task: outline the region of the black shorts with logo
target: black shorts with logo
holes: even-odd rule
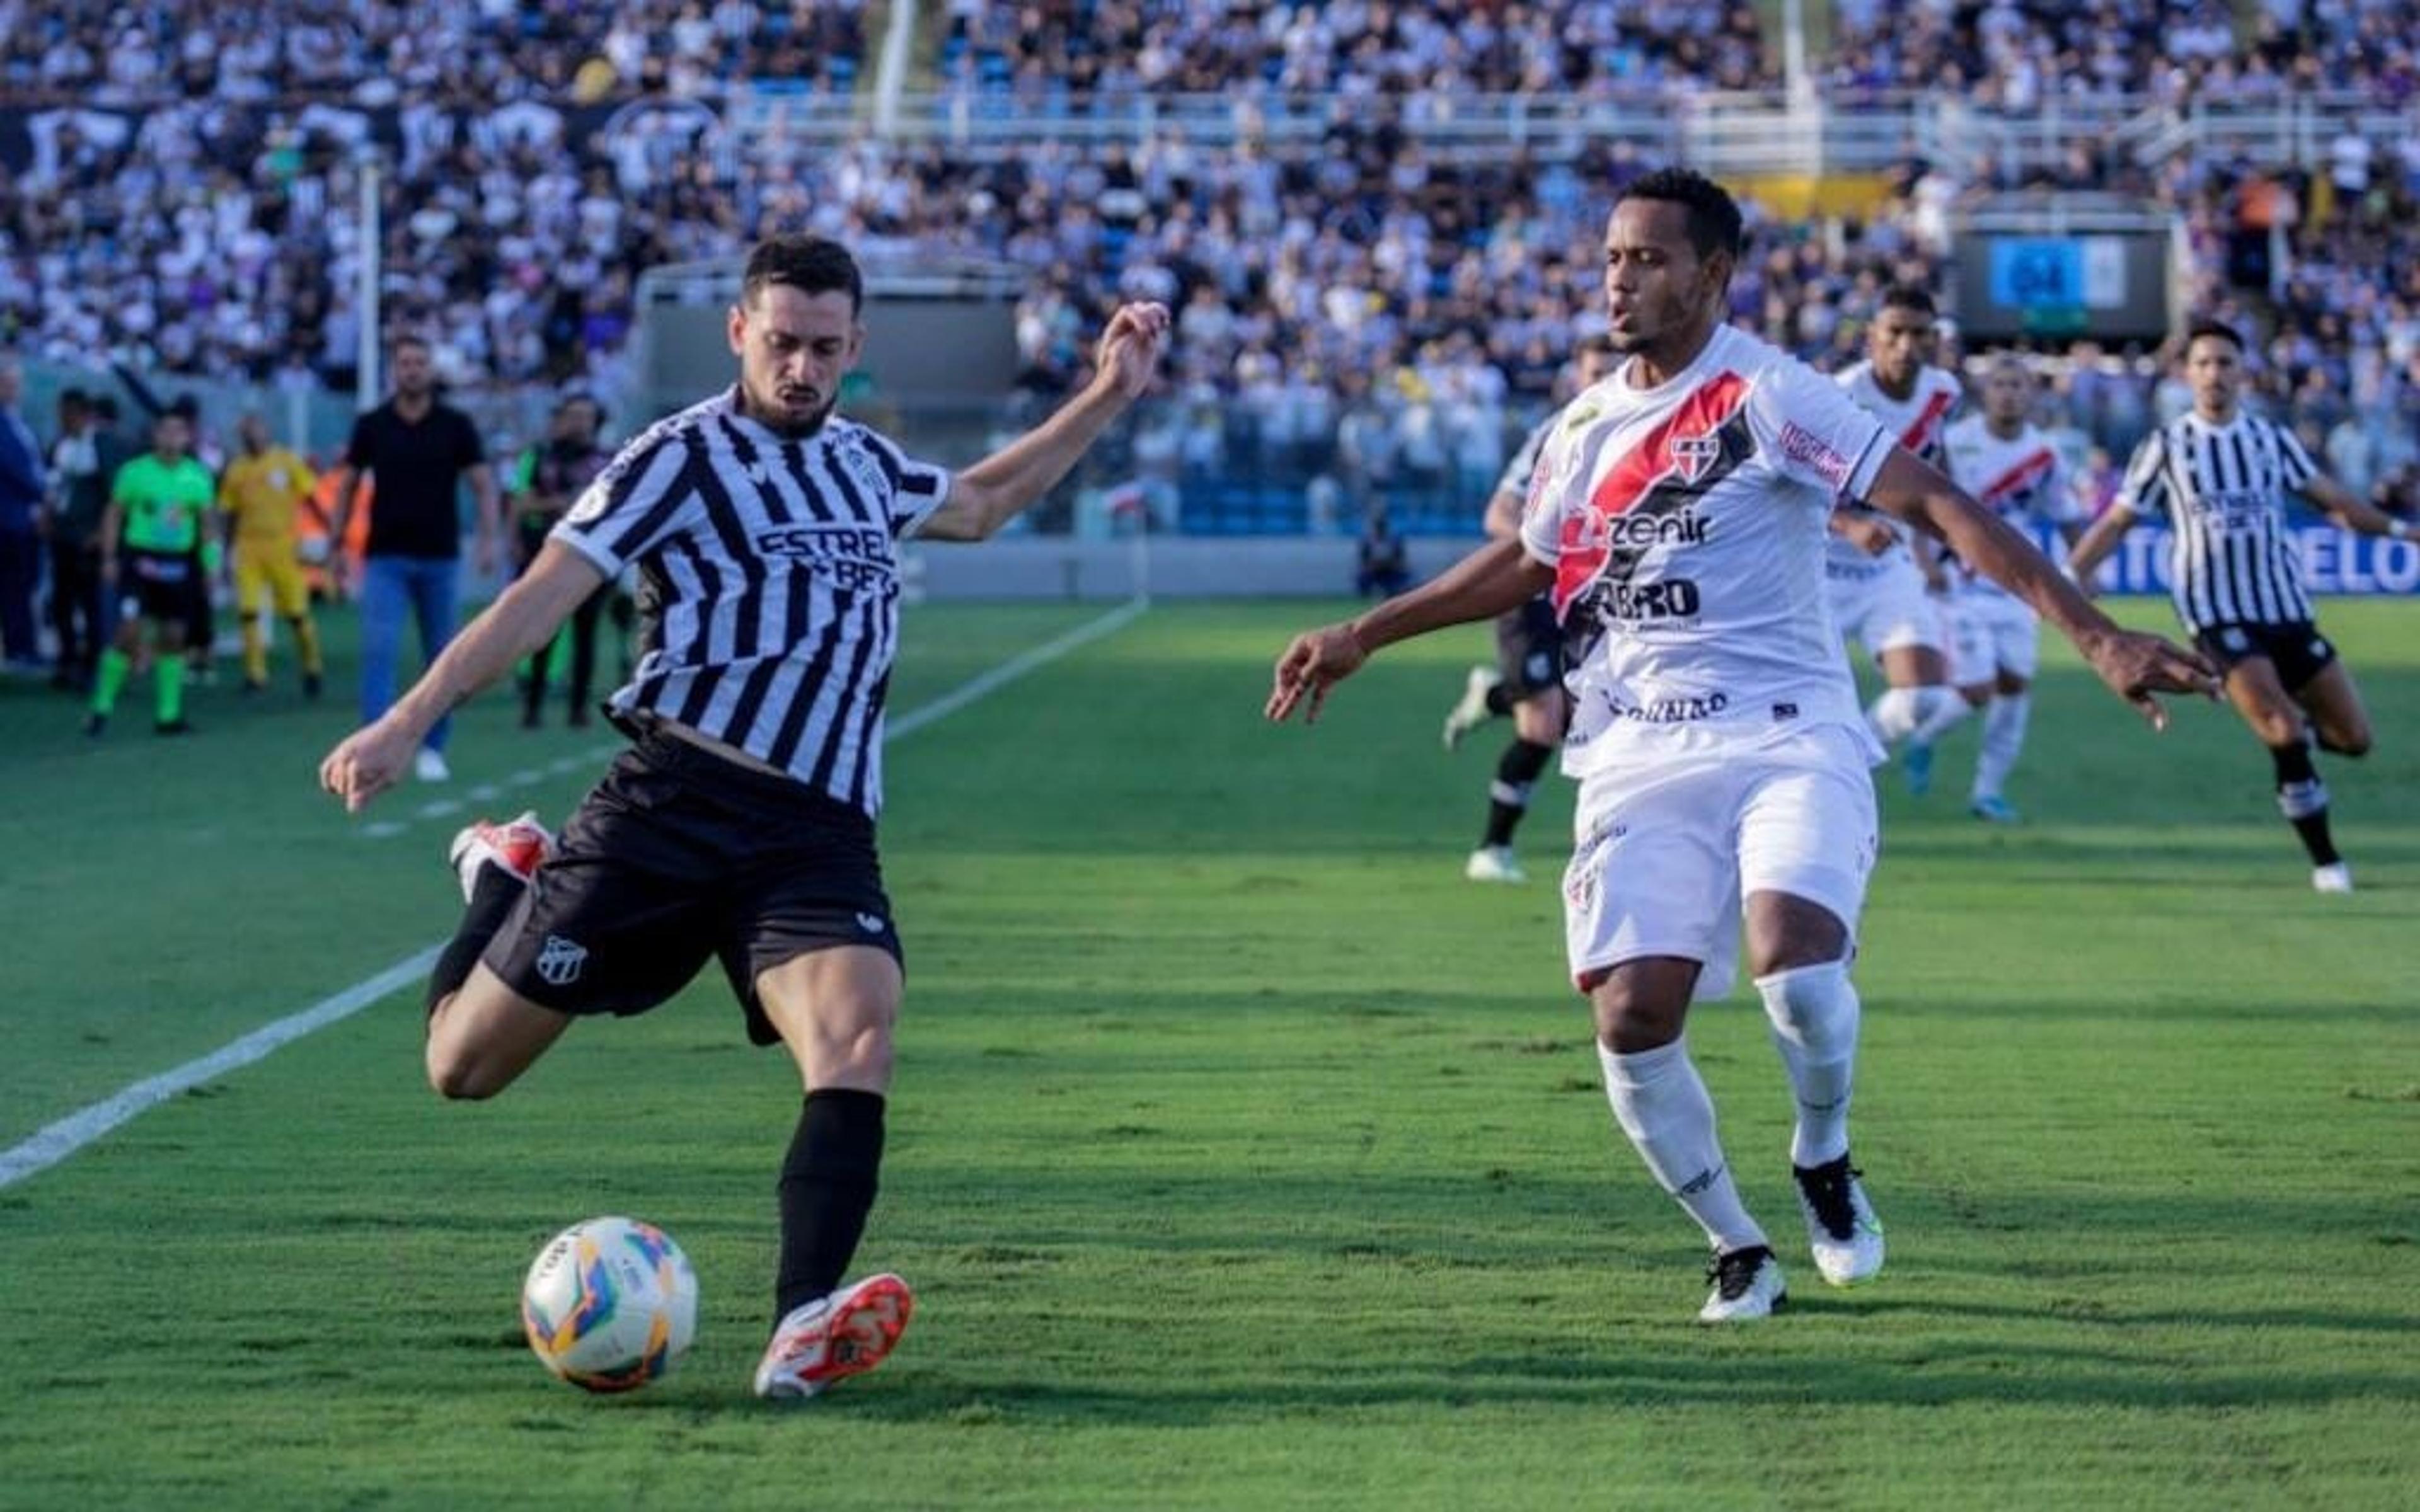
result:
[[[710,958],[718,958],[745,1010],[750,1039],[762,1046],[779,1041],[753,991],[757,975],[801,954],[842,945],[872,946],[905,963],[880,875],[873,821],[861,810],[785,778],[749,769],[680,739],[649,732],[619,757],[565,825],[557,848],[482,958],[507,985],[532,1001],[568,1014],[644,1013],[683,989]]]
[[[1544,691],[1562,687],[1562,635],[1550,603],[1543,594],[1498,617],[1494,621],[1498,670],[1514,702],[1520,702]]]
[[[2335,648],[2311,621],[2271,624],[2220,624],[2204,628],[2195,635],[2195,643],[2225,671],[2251,657],[2266,657],[2275,666],[2282,686],[2289,692],[2301,690],[2338,657]]]
[[[207,592],[194,557],[189,553],[129,549],[118,565],[119,619],[147,618],[163,625],[187,626],[195,613],[195,603],[207,604]]]

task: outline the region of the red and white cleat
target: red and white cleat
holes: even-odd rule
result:
[[[456,869],[466,903],[473,897],[478,867],[490,861],[525,884],[554,852],[554,837],[538,823],[533,810],[508,822],[475,821],[457,833],[448,853],[449,863]]]
[[[803,1399],[819,1394],[832,1382],[874,1368],[887,1357],[904,1333],[913,1309],[912,1292],[900,1277],[883,1273],[796,1308],[778,1324],[753,1379],[755,1395],[768,1399]]]

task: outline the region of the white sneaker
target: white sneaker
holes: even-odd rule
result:
[[[451,776],[450,768],[442,753],[431,748],[423,747],[415,754],[413,764],[414,775],[419,781],[429,783],[441,783],[449,780]]]
[[[1471,854],[1466,864],[1466,877],[1471,881],[1514,885],[1527,883],[1528,877],[1510,845],[1481,846]]]
[[[1859,1177],[1846,1155],[1814,1168],[1793,1167],[1815,1265],[1823,1281],[1835,1287],[1852,1287],[1871,1279],[1883,1267],[1885,1256],[1884,1230],[1863,1191]]]
[[[1501,674],[1487,666],[1472,666],[1466,674],[1465,691],[1444,720],[1442,738],[1446,749],[1454,750],[1468,733],[1486,722],[1491,717],[1486,701],[1490,692],[1502,682]]]
[[[1787,1303],[1786,1284],[1776,1258],[1768,1246],[1758,1245],[1715,1256],[1707,1268],[1707,1277],[1714,1288],[1699,1315],[1699,1321],[1711,1323],[1748,1320],[1768,1317]]]
[[[2313,869],[2311,885],[2319,893],[2348,894],[2354,890],[2353,881],[2348,865],[2341,861]]]
[[[793,1310],[778,1323],[754,1376],[754,1394],[768,1399],[803,1399],[819,1394],[834,1381],[872,1369],[885,1359],[901,1337],[913,1311],[913,1296],[905,1283],[894,1274],[878,1274]]]
[[[484,864],[493,863],[526,884],[544,862],[553,855],[554,841],[532,810],[502,825],[481,819],[458,831],[449,849],[448,859],[457,871],[466,903],[473,898],[477,870]]]

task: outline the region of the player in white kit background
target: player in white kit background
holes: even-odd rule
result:
[[[1880,511],[1859,507],[1835,513],[1826,572],[1831,617],[1844,640],[1857,642],[1875,660],[1886,686],[1866,711],[1869,725],[1885,747],[1905,739],[1904,764],[1910,791],[1920,797],[1930,789],[1934,742],[1966,715],[1970,706],[1951,686],[1947,662],[1948,628],[1941,596],[1948,585],[1930,537],[1915,536]],[[1937,316],[1931,296],[1920,287],[1901,284],[1885,290],[1867,334],[1867,357],[1837,375],[1840,386],[1860,408],[1880,420],[1900,447],[1935,467],[1941,467],[1943,437],[1963,396],[1958,377],[1931,363]]]
[[[1990,823],[2016,823],[2020,815],[2005,797],[2006,785],[2022,750],[2030,713],[2030,685],[2039,666],[2040,616],[2033,606],[1973,565],[1954,559],[1950,566],[1951,674],[1969,704],[1983,710],[1983,733],[1969,797],[1970,813]],[[1982,384],[1982,413],[1954,422],[1946,433],[1947,471],[1957,485],[2012,527],[2032,520],[2055,526],[2071,543],[2081,534],[2086,520],[2065,465],[2052,440],[2029,419],[2036,393],[2034,376],[2020,357],[2005,355],[1993,362]]]
[[[1592,1004],[1599,1057],[1615,1118],[1654,1177],[1701,1227],[1714,1252],[1706,1321],[1761,1318],[1785,1297],[1783,1274],[1764,1231],[1747,1212],[1717,1139],[1714,1109],[1683,1038],[1691,1001],[1728,992],[1740,934],[1798,1106],[1790,1156],[1818,1272],[1842,1286],[1872,1277],[1883,1262],[1883,1234],[1851,1164],[1848,1125],[1860,1011],[1848,971],[1877,832],[1869,766],[1877,755],[1823,601],[1828,518],[1844,495],[1941,536],[1968,563],[2004,582],[2070,636],[2102,679],[2160,724],[2156,691],[2214,693],[2215,676],[2193,653],[2112,625],[2018,534],[1913,455],[1831,381],[1763,342],[1720,325],[1728,284],[1744,248],[1740,210],[1722,188],[1692,171],[1651,172],[1623,190],[1606,226],[1604,274],[1611,339],[1627,359],[1615,375],[1574,399],[1547,441],[1518,539],[1489,542],[1443,575],[1357,617],[1299,635],[1278,660],[1266,717],[1315,718],[1332,687],[1384,646],[1445,626],[1485,619],[1548,590],[1565,633],[1570,717],[1563,768],[1579,781],[1575,847],[1564,885],[1570,973]]]

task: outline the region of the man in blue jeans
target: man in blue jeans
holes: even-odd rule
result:
[[[404,616],[408,609],[416,621],[425,662],[432,664],[456,631],[460,545],[458,486],[467,475],[476,505],[475,568],[483,578],[494,573],[501,510],[498,489],[476,426],[467,414],[437,399],[430,350],[426,343],[409,335],[396,343],[391,360],[396,393],[388,401],[358,417],[345,457],[349,473],[340,493],[331,538],[342,542],[365,475],[374,479],[375,492],[360,594],[363,640],[362,712],[365,722],[376,720],[395,701]],[[441,718],[415,757],[414,773],[423,781],[443,781],[451,775],[442,755],[451,722]]]

